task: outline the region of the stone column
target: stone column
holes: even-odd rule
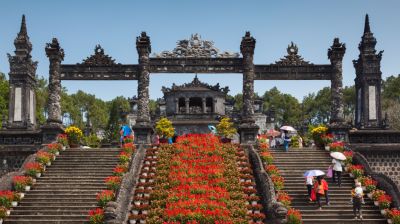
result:
[[[138,108],[136,124],[132,127],[135,133],[135,143],[140,144],[151,144],[151,133],[152,129],[150,121],[149,100],[149,80],[150,70],[149,66],[150,60],[149,56],[151,52],[151,46],[150,39],[147,35],[146,32],[142,32],[140,36],[136,38],[136,46],[138,54],[139,67],[138,84]]]
[[[204,114],[207,113],[206,102],[206,98],[202,98],[202,110]]]
[[[329,131],[334,134],[335,140],[348,141],[348,131],[351,127],[345,123],[343,114],[344,108],[343,94],[342,73],[342,62],[346,49],[345,44],[339,42],[339,38],[335,38],[331,47],[328,51],[328,58],[330,59],[333,71],[331,78],[331,117],[329,127]]]
[[[60,78],[61,66],[61,62],[64,58],[64,51],[60,46],[57,39],[53,38],[52,42],[47,44],[46,49],[45,47],[46,54],[49,59],[50,63],[49,68],[49,85],[48,90],[49,88],[48,103],[48,113],[47,124],[62,124],[61,116],[61,106],[60,102],[61,98],[61,83]]]
[[[188,114],[190,113],[189,102],[190,104],[190,99],[189,98],[185,98],[185,113]]]
[[[246,32],[245,36],[242,39],[240,49],[243,56],[243,63],[242,61],[243,69],[243,103],[242,120],[239,129],[240,139],[241,143],[248,143],[250,144],[255,143],[259,127],[255,124],[253,103],[254,105],[254,67],[253,58],[256,40],[250,35],[250,32]]]
[[[242,116],[243,114],[242,121],[244,123],[254,123],[253,114],[254,116],[254,111],[253,107],[254,101],[254,67],[253,58],[256,40],[250,36],[250,32],[246,32],[245,36],[242,39],[240,49],[243,56],[243,107]]]
[[[339,42],[339,38],[335,38],[332,46],[328,51],[328,58],[330,59],[333,70],[331,81],[331,116],[330,123],[344,122],[343,107],[344,107],[343,100],[343,89],[342,78],[343,80],[342,71],[342,62],[346,49],[345,44]]]
[[[137,50],[139,58],[139,67],[138,92],[138,115],[137,124],[149,124],[150,120],[149,103],[149,74],[150,76],[149,65],[150,61],[149,59],[149,55],[151,52],[150,38],[146,34],[145,32],[142,32],[140,37],[137,37],[136,43],[137,47]]]

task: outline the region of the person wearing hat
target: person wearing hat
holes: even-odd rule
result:
[[[360,181],[359,183],[358,181],[356,184],[356,187],[351,191],[352,197],[353,207],[354,219],[356,219],[360,218],[361,220],[363,219],[362,214],[362,205],[364,202],[363,196],[363,192]],[[357,210],[358,210],[359,216],[358,218],[357,214]]]

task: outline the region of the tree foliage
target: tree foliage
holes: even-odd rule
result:
[[[0,72],[0,114],[1,112],[0,119],[0,125],[1,127],[3,116],[6,120],[8,116],[9,92],[9,83],[7,79],[6,78],[5,74]]]

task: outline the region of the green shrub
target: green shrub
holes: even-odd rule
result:
[[[101,140],[96,136],[98,135],[92,134],[88,135],[90,136],[85,136],[84,139],[85,145],[86,145],[92,148],[99,148],[101,144]]]

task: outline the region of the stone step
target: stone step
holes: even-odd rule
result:
[[[335,209],[339,210],[354,211],[351,209],[353,209],[352,205],[349,203],[344,205],[332,204],[326,208],[326,205],[324,210],[330,210]],[[316,203],[314,202],[310,203],[306,204],[308,205],[293,205],[291,206],[302,211],[311,211],[316,212]],[[363,210],[373,210],[378,211],[374,205],[364,205],[362,206]]]
[[[326,219],[311,218],[307,219],[303,219],[303,223],[306,224],[315,224],[319,223],[324,224],[348,224],[352,223],[369,224],[385,224],[387,223],[386,219],[382,218],[374,219],[365,219],[361,221],[362,220],[348,219]]]
[[[24,200],[23,199],[20,203],[20,205],[25,206],[36,206],[40,207],[45,206],[71,206],[71,202],[66,202],[52,201],[47,199],[47,201],[43,202],[24,202]],[[97,204],[96,202],[74,202],[73,205],[80,206],[91,206]]]
[[[95,198],[97,194],[93,193],[94,194],[87,194],[77,193],[75,194],[62,194],[52,195],[52,199],[53,197],[56,198],[79,198],[83,199],[86,198],[88,199]],[[27,199],[44,198],[50,196],[47,194],[28,194],[23,198]]]
[[[55,218],[56,219],[46,220],[38,220],[24,219],[20,219],[6,218],[8,219],[4,220],[3,224],[44,224],[44,223],[47,224],[82,224],[87,222],[87,218],[83,219],[69,220],[64,219],[62,220]]]
[[[68,203],[66,202],[73,204],[79,202],[92,203],[96,204],[96,198],[95,196],[89,197],[83,197],[79,198],[75,197],[76,198],[53,196],[55,197],[50,198],[46,197],[38,198],[40,197],[34,198],[27,198],[23,200],[23,203],[37,203],[41,202],[46,203],[44,202],[53,203],[53,202],[60,203]]]
[[[25,210],[32,211],[40,210],[51,211],[79,211],[84,210],[89,211],[87,210],[93,209],[97,207],[96,205],[86,206],[78,206],[74,205],[66,206],[43,206],[39,207],[35,206],[29,206],[19,205],[19,206],[14,209],[16,210],[13,210],[13,213],[17,211],[21,211]]]
[[[14,210],[12,211],[13,215],[21,215],[30,216],[49,215],[53,216],[58,215],[64,215],[62,216],[69,215],[74,215],[74,216],[78,215],[82,215],[87,216],[88,212],[86,209],[76,210],[65,210],[61,211],[55,210],[48,210],[45,209],[41,210]]]
[[[16,220],[14,221],[21,220],[28,220],[32,219],[37,220],[42,220],[43,222],[46,220],[64,220],[83,221],[87,221],[87,215],[48,215],[42,214],[40,215],[11,215],[13,216],[9,218],[6,220],[11,220],[9,221]]]

